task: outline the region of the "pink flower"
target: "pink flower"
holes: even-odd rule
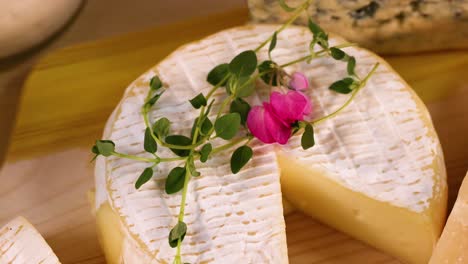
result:
[[[247,117],[247,125],[251,133],[262,142],[267,143],[272,143],[276,142],[280,144],[286,144],[292,133],[292,124],[298,121],[302,121],[306,115],[310,114],[312,109],[310,99],[300,92],[294,91],[289,91],[285,94],[277,92],[271,93],[270,103],[264,102],[262,106],[256,106],[252,108]]]
[[[270,102],[277,116],[283,121],[287,124],[291,124],[295,122],[304,120],[304,116],[310,114],[312,109],[310,99],[305,95],[301,92],[293,91],[288,91],[287,94],[277,92],[273,92],[270,97]]]
[[[303,74],[299,72],[294,72],[291,76],[291,81],[290,79],[289,85],[292,89],[300,91],[306,90],[309,86],[309,83],[306,76]]]
[[[286,144],[291,134],[291,128],[279,119],[274,113],[270,104],[265,102],[262,106],[256,106],[251,109],[248,115],[247,120],[247,125],[252,134],[256,137],[261,141],[265,143],[272,143],[277,142],[281,144]]]

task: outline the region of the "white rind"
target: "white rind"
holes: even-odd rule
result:
[[[445,181],[445,174],[440,175],[434,168],[433,163],[444,169],[443,156],[440,144],[432,126],[428,112],[413,92],[407,88],[407,84],[386,64],[373,54],[363,49],[355,48],[345,48],[346,52],[358,59],[357,71],[359,76],[365,76],[376,62],[381,62],[380,66],[367,85],[347,108],[337,116],[324,122],[316,127],[316,147],[305,151],[300,148],[300,136],[293,137],[286,147],[277,148],[288,156],[297,158],[301,163],[310,165],[316,169],[325,169],[331,178],[350,189],[364,194],[374,199],[417,212],[422,212],[427,209],[433,196],[439,192],[437,182]],[[346,75],[346,65],[342,63],[331,63],[330,59],[318,59],[309,65],[303,64],[296,68],[305,72],[312,81],[313,89],[308,92],[315,105],[315,116],[319,117],[330,113],[341,106],[348,97],[334,94],[327,89],[330,84]],[[292,35],[289,40],[294,41]]]
[[[241,172],[235,175],[230,172],[230,155],[219,155],[205,164],[197,164],[202,176],[191,180],[189,187],[185,220],[189,228],[183,247],[183,262],[198,263],[216,263],[222,261],[226,263],[246,262],[251,263],[287,263],[286,241],[279,178],[279,172],[273,147],[254,143],[255,158]],[[176,224],[180,201],[180,195],[167,195],[164,191],[164,180],[170,169],[180,163],[160,164],[157,168],[153,182],[148,183],[139,191],[134,190],[134,182],[141,172],[148,164],[113,158],[108,158],[105,163],[107,187],[112,207],[121,215],[125,228],[137,243],[151,253],[154,263],[170,263],[176,251],[168,246],[167,237],[170,229]],[[206,92],[211,88],[205,81],[206,69],[214,67],[219,60],[226,60],[242,50],[229,48],[220,58],[206,56],[209,50],[201,49],[194,53],[174,54],[156,67],[160,77],[169,88],[152,113],[153,121],[165,115],[172,121],[173,132],[187,134],[191,127],[196,114],[186,100],[201,92]],[[142,154],[141,138],[144,131],[144,125],[141,113],[141,107],[148,88],[147,83],[155,73],[151,71],[144,75],[129,88],[116,113],[115,120],[109,124],[107,137],[115,142],[119,151],[127,153]],[[219,91],[215,96],[218,100],[214,106],[215,112],[223,92]],[[160,149],[160,156],[172,155],[168,150]],[[171,74],[178,68],[179,74]],[[198,47],[191,47],[194,52]],[[220,42],[220,49],[224,43]]]
[[[55,264],[60,263],[56,256],[46,242],[33,226],[25,219],[21,217],[17,217],[0,229],[0,263],[19,264]]]
[[[333,119],[319,125],[315,128],[317,144],[314,148],[304,151],[299,147],[299,137],[293,137],[288,145],[276,149],[310,166],[325,170],[331,179],[346,187],[376,200],[417,212],[425,211],[437,192],[439,176],[430,166],[435,162],[440,165],[443,160],[441,150],[427,111],[416,96],[390,67],[383,63],[365,88],[345,111]],[[198,164],[202,176],[190,182],[187,203],[186,220],[189,230],[183,246],[184,261],[192,263],[213,262],[236,263],[288,263],[279,182],[279,170],[273,148],[255,143],[255,159],[237,176],[230,173],[228,155],[220,155],[205,164]],[[196,113],[186,101],[200,92],[206,93],[211,87],[205,81],[207,72],[217,64],[230,61],[240,51],[254,48],[275,30],[277,26],[263,25],[230,29],[179,49],[154,68],[140,77],[127,89],[124,97],[107,124],[104,138],[113,140],[120,152],[144,155],[142,144],[144,125],[140,109],[147,91],[149,79],[157,72],[168,89],[152,112],[152,121],[166,115],[171,119],[174,132],[187,134]],[[148,259],[142,263],[171,263],[174,253],[167,243],[168,231],[175,224],[181,195],[165,195],[164,180],[169,170],[178,163],[159,165],[154,180],[136,192],[134,183],[141,172],[148,164],[114,158],[98,159],[96,170],[97,180],[97,208],[106,200],[121,217],[123,230],[127,234],[122,261],[128,263],[131,256],[142,254]],[[290,67],[288,71],[300,70],[310,78],[312,87],[308,92],[314,103],[314,116],[321,116],[339,107],[349,96],[331,93],[327,87],[334,81],[346,76],[345,64],[326,58],[318,58],[309,65],[302,63]],[[280,64],[306,55],[311,34],[305,28],[291,27],[278,35],[278,44],[272,55]],[[364,76],[374,63],[383,61],[367,50],[351,47],[344,50],[358,59],[358,75]],[[262,89],[252,101],[255,105],[266,99],[267,91]],[[259,62],[268,58],[264,49],[259,55]],[[171,155],[167,149],[159,149],[161,157]],[[338,38],[331,38],[332,45],[344,41]],[[224,93],[220,91],[214,95],[218,100]]]

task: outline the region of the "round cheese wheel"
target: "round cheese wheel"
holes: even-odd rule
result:
[[[5,0],[0,0],[0,58],[9,56],[27,49],[43,41],[48,38],[62,27],[80,6],[81,0],[50,0],[46,1],[36,0],[21,0],[17,1]]]
[[[197,163],[201,176],[190,180],[185,219],[189,228],[182,247],[183,261],[191,263],[288,263],[280,183],[286,197],[294,206],[332,226],[410,263],[418,263],[428,259],[443,223],[446,195],[445,172],[442,153],[427,110],[412,90],[383,60],[367,50],[350,46],[344,50],[357,58],[357,73],[362,77],[379,61],[380,66],[367,85],[344,111],[337,116],[315,127],[316,146],[308,150],[302,150],[299,136],[292,137],[286,146],[268,145],[253,140],[254,157],[240,173],[232,174],[230,170],[230,154],[233,150],[215,155],[206,163]],[[150,78],[157,74],[164,83],[165,93],[153,108],[150,115],[152,122],[166,115],[171,121],[171,133],[189,135],[193,121],[198,114],[187,101],[201,92],[206,93],[212,88],[206,81],[207,74],[215,65],[228,62],[237,54],[245,50],[253,49],[270,36],[278,26],[274,25],[257,25],[230,29],[181,47],[130,85],[107,123],[103,137],[114,141],[118,152],[144,155],[143,142],[145,127],[141,111]],[[164,163],[157,166],[153,179],[139,190],[134,189],[134,183],[147,164],[114,157],[99,157],[96,166],[96,205],[99,223],[118,223],[112,228],[120,232],[119,240],[104,238],[111,230],[101,231],[104,247],[118,248],[118,253],[113,252],[111,262],[140,263],[171,263],[176,251],[168,246],[168,233],[177,221],[181,194],[167,195],[164,190],[165,179],[172,168],[180,163]],[[303,62],[286,68],[288,72],[301,71],[310,79],[311,88],[305,92],[313,100],[314,109],[311,118],[317,118],[335,110],[347,100],[349,95],[341,95],[327,89],[331,83],[346,76],[346,64],[329,58],[316,58],[309,64]],[[281,64],[294,60],[307,54],[312,36],[306,27],[290,27],[279,34],[277,46],[271,56]],[[259,81],[255,95],[248,99],[253,106],[268,99],[268,89]],[[215,93],[214,114],[225,95],[224,90],[220,89]],[[268,59],[267,47],[257,53],[259,62]],[[345,41],[341,38],[331,37],[330,42],[333,46]],[[160,147],[159,156],[172,156],[169,150]],[[214,141],[215,146],[224,142]]]

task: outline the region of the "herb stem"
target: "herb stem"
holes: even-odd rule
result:
[[[283,68],[297,63],[303,61],[313,58],[322,57],[321,55],[325,55],[328,53],[329,49],[322,49],[316,53],[307,55],[300,58],[294,60],[290,62],[280,65],[281,68]],[[354,46],[357,45],[354,43],[345,43],[338,45],[334,46],[334,48],[342,48]]]
[[[367,75],[361,82],[359,86],[355,89],[353,90],[352,94],[348,100],[339,108],[330,114],[309,122],[312,125],[316,125],[324,121],[337,115],[351,103],[358,93],[366,84],[368,80],[374,73],[379,65],[379,63],[376,63],[371,70]]]
[[[162,162],[168,162],[177,161],[184,160],[187,158],[185,157],[174,157],[172,158],[159,158],[159,161]]]
[[[193,162],[194,152],[194,148],[192,148],[188,157],[186,160],[185,169],[185,176],[180,208],[178,219],[179,222],[183,222],[184,218],[185,210],[185,206],[188,187],[188,184],[191,178],[192,173],[188,165]],[[205,111],[205,106],[202,106],[199,115],[192,140],[192,145],[195,145],[197,141],[201,125],[201,121]],[[174,263],[181,263],[181,242],[180,238],[177,242],[177,249],[175,258]],[[216,84],[207,95],[208,99],[214,91],[220,86]]]
[[[188,184],[191,178],[191,174],[189,169],[187,168],[188,166],[186,165],[186,172],[182,194],[181,204],[179,216],[178,218],[179,222],[183,222],[184,218],[185,208],[186,198],[187,194]]]
[[[186,200],[188,187],[188,184],[191,178],[191,173],[188,167],[189,160],[187,160],[185,167],[186,171],[185,172],[184,186],[183,186],[181,202],[179,214],[178,218],[178,222],[182,222],[184,221],[185,209]],[[181,242],[180,238],[177,242],[176,257],[175,255],[174,263],[182,263],[181,258]]]
[[[212,87],[212,88],[208,93],[206,97],[206,100],[210,100],[209,99],[213,94],[221,85],[221,84],[225,82],[229,79],[230,75],[228,73],[219,83]]]
[[[150,130],[152,138],[160,145],[168,148],[175,149],[182,149],[186,150],[188,149],[192,149],[198,146],[199,146],[199,144],[195,144],[184,146],[170,144],[162,141],[155,135],[152,126],[150,125],[149,118],[149,108],[146,106],[144,106],[143,109],[143,116],[146,127],[148,127]]]
[[[299,17],[303,10],[307,9],[309,5],[312,0],[307,0],[299,7],[295,10],[295,12],[291,18],[284,24],[278,29],[275,31],[277,35],[278,34],[290,25]],[[254,51],[257,52],[274,38],[272,34],[271,36],[260,44]]]
[[[129,159],[138,161],[151,162],[155,163],[160,161],[160,159],[158,158],[148,158],[132,155],[116,152],[112,152],[112,156],[113,155],[117,157]]]
[[[217,154],[215,153],[221,152],[230,148],[245,140],[247,140],[249,143],[252,138],[252,136],[247,136],[249,137],[244,137],[238,138],[235,140],[233,140],[230,142],[215,148],[212,150],[212,154]]]
[[[129,159],[139,161],[156,163],[165,162],[177,161],[186,159],[185,157],[181,157],[165,158],[160,158],[156,156],[155,158],[150,158],[142,157],[134,155],[126,154],[117,152],[113,151],[115,152],[112,152],[112,155],[117,157]]]
[[[219,118],[226,107],[227,105],[228,104],[233,100],[235,96],[233,95],[232,95],[228,97],[224,99],[224,100],[218,111],[216,118],[216,120]],[[214,130],[214,127],[211,129]],[[212,132],[211,130],[210,132]]]

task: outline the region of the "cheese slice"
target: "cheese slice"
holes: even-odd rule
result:
[[[468,172],[459,190],[458,197],[447,221],[446,225],[438,242],[433,255],[429,263],[432,264],[461,264],[468,263]]]
[[[0,263],[19,264],[51,264],[60,263],[58,259],[42,237],[34,227],[23,217],[18,217],[8,223],[0,229]]]
[[[254,158],[237,176],[231,173],[229,167],[229,153],[218,155],[204,164],[198,164],[202,176],[190,181],[186,215],[189,230],[182,246],[183,261],[194,263],[254,263],[288,263],[279,177],[285,196],[292,205],[330,225],[374,246],[408,263],[427,263],[444,222],[447,191],[442,152],[426,108],[408,86],[383,60],[366,50],[354,47],[344,49],[358,59],[357,73],[363,77],[377,61],[381,65],[366,87],[346,110],[333,119],[315,127],[317,146],[305,151],[301,149],[299,137],[293,137],[286,146],[265,145],[253,140]],[[151,76],[158,74],[168,89],[150,114],[153,121],[165,115],[172,120],[173,132],[188,134],[197,112],[186,101],[201,92],[205,93],[212,87],[205,81],[207,73],[216,65],[229,61],[242,50],[253,49],[276,29],[276,25],[256,25],[236,28],[224,31],[180,48],[131,84],[106,126],[103,138],[113,140],[120,152],[144,155],[142,143],[145,128],[140,111]],[[134,189],[134,183],[141,172],[148,164],[115,158],[98,158],[96,165],[96,210],[102,241],[110,263],[130,262],[135,259],[142,263],[170,263],[175,251],[168,246],[167,235],[176,221],[181,195],[165,195],[164,190],[164,178],[177,163],[158,165],[154,180],[138,191]],[[332,93],[327,87],[333,82],[346,76],[346,65],[329,58],[316,58],[311,64],[301,63],[288,67],[287,71],[302,71],[310,78],[312,88],[307,91],[314,104],[314,118],[327,114],[342,105],[349,96]],[[277,47],[271,55],[281,64],[301,57],[308,53],[308,43],[312,36],[306,28],[292,26],[278,35]],[[256,105],[267,99],[269,91],[258,82],[258,90],[249,103]],[[215,93],[215,110],[225,94],[221,89]],[[259,61],[266,60],[268,56],[265,48],[258,53]],[[345,41],[337,37],[330,37],[331,46]],[[167,149],[160,148],[160,156],[172,155]]]
[[[309,16],[327,31],[338,33],[350,40],[379,53],[393,54],[400,53],[410,53],[440,50],[457,49],[464,49],[468,47],[468,1],[449,1],[437,0],[433,1],[415,0],[399,0],[387,1],[355,0],[351,1],[335,0],[310,1],[307,15],[302,14],[295,23],[307,26]],[[285,11],[280,5],[278,1],[266,0],[247,0],[252,20],[256,23],[283,23],[292,15]],[[285,0],[290,7],[299,7],[304,1],[302,0]]]

